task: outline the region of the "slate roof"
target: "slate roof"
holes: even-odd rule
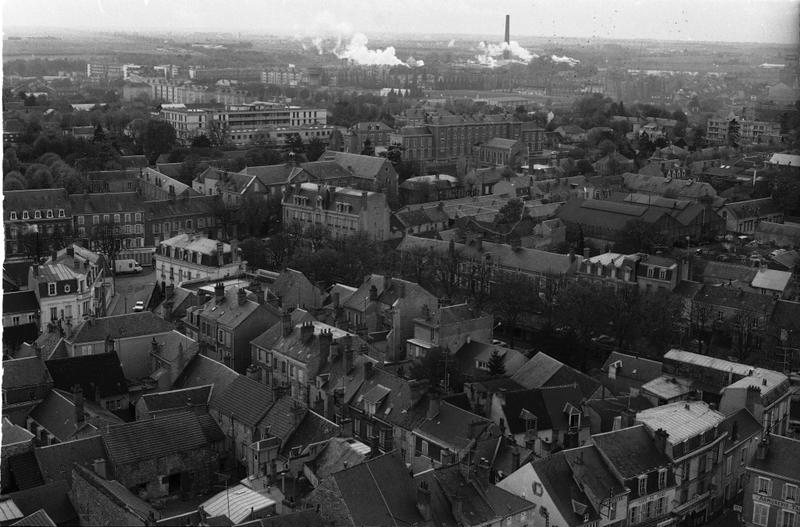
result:
[[[573,505],[573,500],[586,505],[585,513],[589,515],[589,520],[594,521],[601,518],[592,505],[591,501],[575,482],[573,478],[572,469],[569,464],[567,455],[564,450],[548,457],[534,461],[532,465],[540,479],[542,485],[569,526],[580,525],[584,524],[584,516],[576,514]]]
[[[2,423],[2,446],[7,446],[22,442],[29,441],[34,437],[32,433],[20,426],[12,423],[7,417],[4,417]]]
[[[34,291],[28,290],[26,291],[3,292],[3,315],[10,315],[18,313],[27,313],[39,311],[39,302]]]
[[[351,168],[355,176],[374,180],[380,173],[382,169],[387,173],[391,165],[385,158],[381,157],[363,155],[351,153],[333,151],[327,150],[320,158],[320,160],[327,161],[334,161],[349,171]]]
[[[340,427],[322,416],[312,411],[307,411],[303,417],[300,423],[285,441],[281,454],[285,456],[294,448],[298,447],[304,448],[310,445],[323,442],[338,436],[340,432]]]
[[[721,262],[709,261],[703,270],[703,280],[709,282],[725,283],[734,281],[749,285],[755,276],[758,270],[754,268],[736,264]]]
[[[190,412],[185,412],[146,420],[127,423],[111,427],[103,433],[103,436],[110,461],[116,465],[121,465],[160,458],[173,454],[206,448],[208,444],[208,440],[199,422],[198,416]],[[164,438],[170,438],[167,442]]]
[[[181,408],[185,408],[190,404],[193,406],[203,406],[207,405],[211,395],[212,389],[211,385],[193,387],[143,395],[142,400],[148,412],[158,412],[171,410]]]
[[[246,299],[244,303],[240,305],[238,301],[238,288],[234,287],[230,287],[225,290],[225,299],[223,303],[218,303],[213,299],[205,303],[200,309],[195,311],[195,316],[201,316],[207,320],[213,321],[225,327],[236,328],[253,314],[257,311],[262,311],[271,316],[266,322],[266,326],[269,327],[280,321],[280,313],[278,309],[273,306],[268,304],[262,305],[252,300]]]
[[[615,370],[617,378],[621,377],[635,381],[641,385],[662,375],[662,362],[627,354],[616,351],[612,351],[602,367],[602,371],[607,374],[609,369],[610,365],[619,361],[623,364]]]
[[[473,440],[491,424],[490,420],[444,401],[440,403],[438,414],[430,418],[426,416],[417,426],[413,433],[454,451],[462,451],[469,447]],[[475,424],[475,429],[471,426]]]
[[[657,468],[669,466],[670,460],[666,455],[658,451],[653,440],[642,424],[631,427],[592,436],[594,443],[599,450],[625,480],[651,471]]]
[[[631,418],[639,411],[653,407],[653,404],[645,397],[641,395],[635,396],[624,395],[616,397],[607,397],[603,399],[595,399],[589,400],[584,403],[586,407],[591,408],[599,418],[599,427],[600,432],[608,432],[612,430],[614,425],[614,419],[619,416],[627,416]],[[592,426],[598,424],[593,419]]]
[[[422,524],[423,520],[416,507],[416,489],[403,460],[397,452],[390,452],[361,464],[335,473],[333,475],[343,500],[347,507],[354,525],[393,525],[401,523],[409,525],[416,523]]]
[[[282,446],[299,425],[308,410],[291,397],[285,396],[275,401],[268,409],[264,416],[253,424],[252,427],[261,422],[268,427],[269,434],[280,439]]]
[[[57,525],[69,524],[77,524],[78,516],[69,498],[69,488],[66,482],[59,481],[7,494],[2,498],[12,499],[23,514],[29,515],[43,509]]]
[[[768,314],[771,310],[775,301],[771,295],[766,295],[744,291],[734,287],[705,285],[694,298],[696,301],[712,305],[725,307],[746,312],[754,312],[760,314]]]
[[[566,365],[540,351],[535,355],[512,375],[511,379],[528,388],[536,388],[576,384],[586,399],[591,397],[600,385],[598,381],[579,371]]]
[[[52,383],[53,379],[43,361],[37,357],[26,357],[28,358],[6,360],[2,362],[3,372],[3,380],[2,385],[3,391],[37,386],[45,384]]]
[[[594,445],[586,445],[581,447],[565,450],[564,455],[574,478],[582,489],[591,489],[593,495],[601,498],[624,493],[626,489],[623,481],[619,479]]]
[[[67,441],[44,447],[36,448],[34,452],[43,478],[48,483],[59,481],[71,482],[72,464],[77,463],[87,466],[91,466],[94,460],[106,458],[105,446],[102,437],[98,435],[86,438]]]
[[[142,197],[136,192],[118,192],[114,193],[99,193],[73,194],[69,195],[69,202],[72,208],[73,214],[80,215],[88,214],[119,213],[141,211],[144,209]]]
[[[777,214],[782,212],[780,206],[770,197],[757,199],[735,202],[725,204],[725,209],[731,214],[738,218],[744,218],[762,216],[770,214]]]
[[[260,423],[270,409],[274,401],[274,395],[269,387],[243,375],[239,375],[219,396],[211,401],[211,407],[226,416],[233,416],[235,420],[239,421],[250,427],[255,427]]]
[[[749,466],[758,471],[762,471],[780,476],[791,481],[800,482],[800,440],[792,439],[787,437],[775,435],[769,436],[769,446],[764,460],[754,458]]]
[[[45,363],[53,379],[54,387],[64,390],[69,391],[77,384],[81,386],[85,399],[94,399],[97,391],[101,398],[123,395],[127,395],[128,389],[126,380],[116,352],[113,352],[50,360]]]
[[[240,173],[249,176],[255,176],[258,181],[264,186],[269,187],[284,184],[288,182],[302,172],[301,168],[286,163],[282,164],[245,167]]]
[[[9,211],[17,211],[18,218],[22,218],[20,210],[40,210],[64,208],[68,217],[70,216],[69,207],[70,200],[65,189],[26,189],[28,190],[10,191],[3,191],[3,215],[5,220],[9,220]]]
[[[128,514],[133,513],[140,518],[144,519],[158,513],[150,504],[142,499],[116,480],[106,479],[98,475],[91,469],[79,465],[74,468],[79,476],[102,493],[111,501],[116,505],[124,510]]]
[[[178,379],[175,383],[174,388],[180,388],[195,387],[207,385],[212,385],[213,389],[211,393],[211,403],[223,393],[231,383],[239,377],[239,374],[227,366],[204,355],[196,354],[191,360]]]
[[[97,342],[105,340],[108,335],[114,339],[135,337],[149,335],[155,335],[172,331],[174,326],[150,311],[145,311],[86,320],[77,328],[70,340],[74,344]]]
[[[502,358],[506,374],[516,371],[527,362],[527,357],[523,354],[513,349],[491,344],[480,342],[476,340],[471,340],[456,351],[455,358],[463,373],[472,373],[476,368],[475,363],[478,361],[488,362],[494,351],[496,350]],[[480,370],[476,370],[481,373],[487,373]]]
[[[727,416],[719,426],[720,433],[727,432],[728,436],[725,442],[724,450],[728,451],[737,447],[746,441],[748,441],[755,436],[760,438],[760,434],[762,430],[761,423],[746,409],[742,408]],[[732,434],[735,425],[736,431],[736,439],[733,439]]]
[[[167,200],[147,201],[143,203],[146,217],[148,221],[165,218],[174,218],[187,215],[195,215],[202,214],[213,215],[213,209],[215,196],[198,196],[187,199]]]
[[[573,386],[563,386],[504,393],[505,401],[503,408],[507,423],[512,434],[518,434],[524,432],[524,420],[520,417],[523,410],[527,410],[537,417],[537,429],[542,430],[567,430],[569,426],[568,418],[564,412],[565,405],[568,403],[580,410],[584,398],[579,389]],[[582,426],[588,426],[588,420],[582,420]]]
[[[415,392],[414,387],[417,382],[402,378],[377,366],[372,367],[372,376],[368,379],[364,379],[364,370],[363,365],[357,368],[350,381],[346,384],[344,400],[351,405],[363,411],[368,410],[365,401],[366,395],[377,387],[389,392],[380,401],[376,408],[375,417],[383,421],[408,430],[412,429],[425,414],[428,405],[423,403],[422,390]]]
[[[122,423],[121,419],[109,411],[102,408],[89,400],[84,400],[84,423],[76,423],[76,414],[74,400],[72,394],[56,389],[52,389],[42,402],[31,412],[30,417],[34,419],[51,433],[60,441],[71,440],[78,431],[85,428],[89,430],[98,430],[106,426]]]

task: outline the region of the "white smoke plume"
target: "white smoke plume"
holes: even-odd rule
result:
[[[341,59],[349,59],[361,65],[404,65],[406,64],[395,56],[395,49],[392,45],[384,49],[370,49],[367,47],[368,39],[363,33],[356,33],[347,45],[344,50],[334,50],[334,54]]]
[[[558,63],[565,63],[571,66],[576,66],[581,61],[567,56],[562,56],[552,55],[551,58],[552,61]]]
[[[539,56],[524,48],[515,41],[509,43],[503,42],[497,44],[482,42],[478,43],[478,48],[479,54],[475,57],[478,63],[488,65],[492,67],[496,66],[503,55],[505,51],[509,51],[510,58],[528,64],[534,58]]]
[[[407,59],[407,60],[405,64],[409,67],[413,68],[416,67],[423,67],[425,64],[423,60],[417,60],[412,56]]]

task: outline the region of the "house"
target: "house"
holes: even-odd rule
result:
[[[277,309],[270,305],[262,304],[248,298],[246,290],[242,287],[231,287],[226,290],[225,285],[219,281],[214,288],[214,297],[201,305],[187,308],[187,314],[182,320],[188,335],[199,342],[200,352],[224,363],[239,373],[244,373],[251,362],[250,342],[262,332],[265,327],[271,327],[281,319]]]
[[[800,440],[779,435],[770,435],[761,439],[758,443],[755,457],[746,468],[742,514],[743,524],[747,526],[780,525],[795,525],[800,512],[797,508],[800,467]]]
[[[470,349],[465,351],[464,357],[476,355],[480,353],[481,342],[490,342],[494,326],[493,317],[476,309],[465,303],[446,306],[438,306],[431,308],[426,304],[422,308],[421,317],[414,319],[414,329],[413,338],[407,340],[406,357],[414,359],[423,358],[431,349],[440,349],[446,353],[458,355],[471,342],[475,342],[474,350]]]
[[[209,492],[215,479],[213,473],[218,467],[218,456],[211,446],[220,440],[221,434],[218,426],[212,422],[210,428],[202,423],[200,417],[189,411],[110,427],[102,434],[108,456],[108,464],[105,468],[107,477],[115,479],[126,488],[150,500],[181,493],[194,493]]]
[[[719,464],[718,453],[722,447],[725,436],[718,431],[725,418],[723,414],[712,409],[704,401],[687,401],[673,403],[648,409],[638,413],[636,417],[637,422],[642,423],[650,436],[654,438],[655,446],[675,465],[675,502],[671,511],[679,520],[701,524],[715,512],[718,505],[717,500],[712,500],[714,479],[719,480]]]
[[[328,150],[319,158],[321,162],[334,162],[347,171],[351,176],[347,184],[343,186],[385,194],[389,203],[396,202],[398,194],[398,175],[392,163],[387,158]],[[303,163],[303,169],[313,174],[314,170],[310,167],[313,163]],[[372,145],[379,145],[374,141]]]
[[[429,406],[425,416],[416,426],[413,431],[414,447],[414,456],[424,458],[423,462],[435,467],[454,463],[463,459],[479,438],[491,432],[491,421],[440,399],[437,394],[429,393]]]
[[[638,412],[654,406],[647,398],[641,395],[627,395],[613,397],[601,396],[601,398],[585,401],[583,408],[589,420],[591,433],[595,434],[607,432],[633,426]]]
[[[395,361],[404,359],[407,339],[414,337],[415,321],[423,311],[423,306],[430,308],[438,305],[438,298],[416,283],[385,275],[372,274],[366,277],[356,292],[351,295],[343,305],[344,314],[347,322],[346,327],[357,334],[370,338],[372,344],[382,349],[386,361]]]
[[[527,162],[528,154],[525,144],[520,141],[512,139],[507,139],[495,137],[479,145],[477,159],[480,166],[503,166],[516,167],[521,166]]]
[[[476,380],[492,376],[490,369],[490,363],[495,354],[499,355],[502,366],[506,375],[510,375],[521,367],[527,362],[527,358],[523,353],[510,348],[478,341],[468,337],[466,342],[454,352],[453,359],[459,372],[467,379]]]
[[[180,234],[204,233],[210,237],[222,237],[221,225],[218,216],[214,214],[215,196],[201,196],[192,198],[151,201],[144,201],[144,247],[158,249],[161,240],[166,240]],[[141,264],[151,265],[150,260]]]
[[[73,215],[73,228],[79,239],[86,240],[85,246],[97,251],[108,251],[103,245],[107,245],[111,239],[117,244],[119,250],[132,249],[144,247],[144,208],[142,196],[137,192],[118,192],[114,193],[98,193],[72,194],[68,197]]]
[[[64,240],[72,234],[72,225],[73,219],[70,199],[65,189],[32,189],[4,192],[3,213],[5,232],[5,248],[7,256],[26,255],[42,256],[59,247]]]
[[[482,380],[464,383],[464,393],[467,397],[467,400],[472,411],[478,415],[487,416],[491,415],[492,404],[495,393],[502,393],[525,390],[524,386],[506,377],[494,377]]]
[[[396,452],[390,452],[349,468],[334,473],[324,480],[320,484],[304,501],[312,508],[318,505],[320,514],[335,526],[358,525],[393,525],[399,522],[406,524],[416,524],[422,527],[434,525],[424,505],[421,512],[417,506],[417,492],[412,478],[403,462],[403,458]]]
[[[95,316],[105,315],[107,306],[110,302],[114,292],[113,283],[109,283],[110,271],[108,259],[103,254],[89,250],[73,242],[65,248],[54,253],[48,263],[52,264],[56,263],[63,264],[78,272],[83,272],[88,280],[87,288],[93,286],[95,293]],[[121,258],[122,253],[118,253],[116,257]]]
[[[38,470],[26,470],[30,463],[30,458],[33,454],[35,436],[23,427],[13,424],[7,418],[3,418],[2,425],[2,448],[0,452],[0,475],[2,479],[1,493],[28,488],[43,483]],[[23,468],[19,467],[21,459]],[[35,456],[32,463],[35,464]]]
[[[598,176],[603,176],[614,175],[629,172],[633,170],[635,165],[634,161],[615,151],[603,157],[591,165]]]
[[[324,480],[333,474],[348,467],[356,466],[369,458],[371,453],[371,448],[363,443],[352,438],[335,437],[329,440],[314,458],[308,460],[303,467],[303,473],[315,488]]]
[[[298,425],[283,435],[276,465],[279,470],[285,470],[297,477],[306,474],[306,467],[325,451],[330,442],[340,438],[342,431],[342,427],[310,409],[302,415]],[[280,415],[276,413],[276,417],[280,419]]]
[[[265,301],[277,307],[288,308],[292,306],[306,310],[316,309],[322,306],[323,294],[318,285],[313,283],[301,272],[290,268],[285,268],[273,282],[265,287]]]
[[[624,517],[628,519],[628,526],[649,522],[654,525],[664,521],[671,516],[676,494],[676,475],[671,460],[663,451],[663,435],[655,439],[642,424],[601,434],[593,435],[592,439],[597,452],[629,491],[627,498],[627,508],[624,512]]]
[[[576,125],[562,125],[555,129],[555,132],[560,135],[563,141],[567,143],[578,143],[585,142],[587,138],[587,131]]]
[[[564,450],[544,459],[538,459],[528,463],[498,483],[498,487],[535,504],[536,508],[531,514],[533,524],[574,526],[607,525],[625,521],[628,489],[624,487],[623,482],[598,453],[593,445]]]
[[[635,395],[645,383],[661,376],[662,372],[662,366],[661,362],[615,351],[612,351],[601,368],[598,380],[615,395]]]
[[[671,291],[675,289],[682,278],[688,271],[688,262],[675,260],[675,259],[658,255],[651,255],[640,253],[625,255],[612,252],[608,252],[585,259],[581,262],[578,272],[578,278],[584,281],[598,282],[603,285],[616,287],[631,286],[639,288],[642,292],[653,292],[662,290]]]
[[[769,321],[765,346],[767,352],[764,364],[774,370],[783,372],[796,371],[800,362],[800,303],[780,300],[776,304]]]
[[[500,426],[504,434],[513,437],[517,445],[530,449],[539,457],[545,457],[560,449],[581,446],[588,442],[590,435],[590,422],[583,408],[583,395],[575,385],[544,388],[512,392],[495,392],[492,402],[490,417],[494,423]]]
[[[720,482],[715,493],[723,506],[734,503],[741,504],[743,500],[744,483],[747,476],[747,468],[754,460],[759,443],[763,435],[761,425],[747,409],[741,409],[728,415],[720,426],[720,432],[727,434],[721,447],[722,451],[720,475]]]
[[[39,325],[38,320],[40,311],[38,300],[34,291],[8,291],[4,286],[3,299],[3,348],[4,356],[15,350],[24,342],[32,342],[39,336]]]
[[[540,351],[529,360],[511,376],[511,379],[527,389],[561,386],[575,384],[582,394],[584,399],[592,399],[599,393],[600,385],[598,381],[579,371],[566,365]]]
[[[770,269],[762,265],[755,274],[750,286],[757,291],[763,294],[769,294],[779,298],[786,298],[790,291],[789,286],[793,274],[792,271],[785,271]]]
[[[98,465],[98,469],[90,468],[76,464],[72,471],[72,485],[71,494],[77,506],[77,511],[80,524],[102,523],[112,525],[145,526],[154,524],[158,514],[156,509],[118,481],[107,478],[102,465]]]
[[[98,434],[82,439],[78,439],[46,446],[37,447],[34,451],[36,461],[42,477],[45,483],[62,482],[72,485],[72,470],[74,464],[79,464],[85,467],[93,467],[96,462],[108,461],[102,436]]]
[[[119,358],[115,352],[104,353],[48,360],[45,364],[53,381],[53,387],[71,393],[75,390],[76,385],[80,386],[82,396],[107,410],[123,412],[124,416],[129,407],[129,399],[128,384],[123,372]]]
[[[444,206],[434,208],[407,206],[395,212],[392,217],[392,226],[394,231],[401,235],[408,234],[413,234],[436,233],[447,228],[450,223],[450,218],[444,211]]]
[[[51,390],[47,397],[31,412],[27,419],[27,428],[36,436],[38,445],[49,445],[84,438],[100,434],[101,430],[108,426],[119,424],[123,422],[118,416],[103,408],[96,403],[84,399],[82,392],[78,384],[72,393],[57,389]]]
[[[451,175],[438,173],[409,177],[399,185],[400,201],[407,206],[422,205],[429,203],[445,201],[463,197],[468,191],[457,177]]]
[[[760,222],[783,223],[784,217],[783,212],[777,203],[774,202],[771,197],[728,203],[725,204],[721,211],[721,215],[725,222],[726,230],[731,233],[747,235],[754,235]]]
[[[53,379],[41,358],[36,356],[17,359],[4,360],[2,366],[3,370],[2,389],[2,412],[3,418],[18,426],[25,427],[28,414],[47,396],[53,386]]]
[[[313,183],[299,183],[288,186],[282,200],[283,220],[286,225],[295,222],[308,223],[326,227],[333,237],[337,239],[353,235],[357,232],[365,232],[372,240],[381,241],[388,239],[390,232],[389,224],[390,210],[385,194],[371,191]]]
[[[219,397],[239,376],[234,370],[225,365],[206,356],[198,354],[193,357],[178,379],[174,382],[173,389],[187,388],[205,386],[209,385],[213,386],[210,397],[209,403]]]
[[[237,244],[229,244],[194,234],[179,234],[160,242],[154,255],[154,264],[157,276],[162,281],[167,281],[179,285],[185,281],[201,279],[212,279],[219,280],[225,278],[238,276],[243,268]]]
[[[714,201],[717,196],[717,192],[711,184],[693,180],[684,180],[666,177],[642,175],[643,174],[625,173],[623,177],[624,187],[631,192],[640,193],[654,196],[669,197],[676,199],[686,199],[698,201],[702,198]]]
[[[364,149],[364,144],[368,139],[373,146],[382,146],[384,147],[389,145],[389,136],[394,130],[384,122],[376,121],[363,121],[357,123],[350,127],[349,132],[350,143],[345,145],[349,152],[355,153],[359,153]]]
[[[63,263],[47,263],[40,265],[31,265],[28,276],[28,288],[36,293],[40,308],[39,327],[40,332],[48,332],[48,326],[56,327],[66,333],[71,332],[71,328],[87,317],[104,311],[105,299],[101,297],[95,287],[96,271],[84,265],[69,266]]]

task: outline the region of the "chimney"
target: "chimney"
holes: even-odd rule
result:
[[[369,300],[372,301],[376,301],[378,297],[378,293],[377,288],[374,284],[370,286],[369,293]]]
[[[510,15],[506,14],[505,25],[505,29],[504,40],[506,44],[510,44]]]
[[[390,288],[392,284],[392,276],[387,274],[383,276],[383,289],[384,291]]]
[[[441,401],[437,392],[432,390],[429,394],[429,402],[427,414],[427,419],[434,419],[439,414]]]
[[[73,267],[75,271],[81,271],[81,264],[80,260],[79,260],[73,256]]]
[[[756,459],[761,460],[765,460],[768,453],[769,447],[769,436],[767,432],[764,437],[759,443],[757,447],[756,454]]]
[[[373,364],[370,360],[365,360],[363,365],[364,377],[365,380],[370,379],[373,375],[374,371],[373,370]]]
[[[666,450],[667,440],[669,433],[660,428],[654,433],[654,441],[656,449],[662,454],[666,454]]]
[[[320,359],[325,360],[323,359],[329,358],[330,351],[333,338],[332,330],[324,330],[318,335],[319,347]]]
[[[66,248],[66,252],[67,256],[74,257],[74,247],[75,246],[71,245]]]
[[[175,284],[171,283],[165,286],[165,295],[167,299],[171,299],[174,295],[174,285]]]
[[[516,471],[520,466],[520,453],[518,447],[514,444],[512,451],[512,470]]]
[[[427,522],[432,520],[431,507],[431,492],[426,481],[422,480],[417,489],[417,509],[425,522]]]
[[[583,258],[585,259],[589,259],[590,257],[590,249],[589,247],[585,247],[583,250]]]
[[[487,458],[482,457],[479,461],[477,465],[476,472],[476,479],[479,484],[485,486],[489,486],[490,482],[491,465]]]
[[[58,255],[57,254],[57,250],[55,249],[53,249],[51,255],[51,257],[52,263],[56,263]]]
[[[281,314],[282,331],[283,337],[288,337],[292,333],[293,329],[292,319],[290,311],[284,309]]]
[[[348,344],[345,348],[343,357],[343,369],[345,373],[349,373],[353,368],[353,359],[354,353],[352,347]]]
[[[216,244],[218,267],[222,267],[224,264],[224,245],[223,243],[220,239]]]
[[[74,385],[72,390],[74,403],[75,419],[76,428],[80,426],[84,422],[85,418],[84,409],[84,400],[82,388],[79,384]]]
[[[368,194],[370,194],[366,191],[362,191],[361,200],[361,205],[362,211],[366,211],[368,208]]]
[[[246,370],[246,376],[251,379],[260,382],[260,369],[256,365],[251,363]]]
[[[307,342],[313,337],[314,331],[314,326],[312,322],[306,322],[302,324],[300,332],[301,339],[303,342]]]
[[[107,466],[107,462],[105,458],[98,458],[93,461],[93,469],[96,474],[100,477],[104,479],[108,479]]]
[[[759,387],[755,386],[748,386],[746,393],[745,408],[752,414],[758,418],[756,407],[760,405],[761,401],[761,391]]]
[[[239,305],[241,306],[245,304],[247,300],[247,296],[246,291],[244,287],[240,287],[237,292],[238,304]]]
[[[218,303],[222,303],[224,299],[225,289],[224,285],[222,282],[218,282],[215,286],[214,290],[215,292],[215,301]]]
[[[738,422],[735,420],[732,424],[730,438],[731,442],[736,442],[738,438]]]
[[[614,417],[612,426],[612,430],[620,430],[622,427],[622,416],[618,416],[620,415]]]

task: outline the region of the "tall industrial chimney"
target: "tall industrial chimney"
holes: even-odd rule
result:
[[[503,53],[503,57],[506,61],[510,59],[510,50],[507,48],[510,44],[510,15],[507,14],[505,21],[505,35],[504,40],[506,44],[506,48]]]

